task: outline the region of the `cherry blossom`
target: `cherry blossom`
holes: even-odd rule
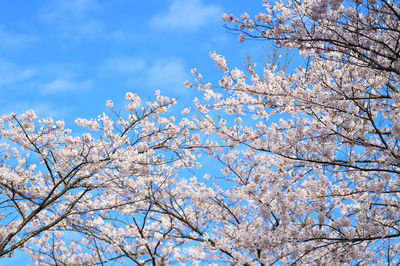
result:
[[[400,260],[400,207],[399,187],[400,87],[399,2],[322,0],[290,1],[265,1],[261,12],[254,16],[245,12],[237,17],[229,13],[222,16],[230,32],[239,34],[239,42],[257,39],[275,42],[276,50],[270,50],[270,60],[258,65],[250,63],[243,69],[230,68],[224,56],[212,51],[209,55],[221,73],[221,79],[208,83],[196,69],[192,69],[194,82],[184,81],[185,86],[197,89],[192,105],[174,112],[170,110],[178,102],[157,92],[151,100],[143,101],[137,94],[127,92],[125,109],[118,110],[110,100],[106,104],[106,112],[93,119],[75,118],[76,127],[66,128],[64,121],[37,117],[33,111],[7,115],[0,119],[1,152],[0,161],[1,214],[0,219],[0,256],[12,256],[15,250],[24,250],[37,265],[87,265],[121,263],[144,265],[153,265],[221,263],[233,265],[283,265],[398,264]],[[292,69],[284,60],[287,49],[297,52],[303,59]]]
[[[237,18],[232,15],[223,15],[223,19],[230,23],[226,27],[234,33],[238,32],[248,39],[264,39],[274,41],[278,48],[296,48],[305,61],[292,72],[281,64],[281,54],[273,52],[262,72],[253,67],[247,69],[247,75],[224,67],[220,82],[206,91],[202,82],[197,83],[199,92],[203,94],[195,103],[202,114],[196,122],[203,133],[217,138],[203,148],[224,166],[220,172],[231,187],[223,193],[238,200],[237,207],[241,206],[241,215],[248,215],[245,223],[253,225],[241,232],[241,223],[236,223],[234,233],[230,232],[231,248],[244,255],[236,257],[238,263],[281,264],[341,264],[398,263],[400,259],[399,195],[398,93],[400,82],[398,63],[400,58],[399,3],[382,1],[322,1],[264,1],[265,12],[257,14],[254,21],[246,13]],[[217,65],[226,59],[212,56]],[[256,205],[259,215],[251,213]],[[214,94],[223,95],[217,99],[209,96]]]

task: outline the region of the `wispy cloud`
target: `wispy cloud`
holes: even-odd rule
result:
[[[148,68],[146,72],[147,82],[152,86],[160,86],[164,88],[172,87],[170,88],[173,89],[177,87],[183,87],[183,82],[188,78],[189,70],[185,66],[182,60],[175,58],[164,58],[156,61],[153,65]]]
[[[99,76],[104,78],[117,76],[121,77],[121,80],[125,80],[126,85],[131,86],[135,86],[139,85],[154,89],[159,89],[172,91],[178,93],[184,93],[183,81],[189,78],[189,70],[185,65],[183,60],[175,57],[169,58],[161,58],[154,61],[151,60],[139,59],[135,57],[116,57],[114,58],[110,58],[101,63],[99,70]]]
[[[222,7],[215,5],[206,5],[201,2],[201,0],[175,0],[169,8],[167,12],[157,15],[152,19],[150,23],[152,27],[157,28],[171,30],[189,30],[198,28],[203,25],[211,21],[215,21],[219,19],[222,12]]]
[[[76,91],[86,91],[91,89],[92,87],[92,82],[90,79],[81,81],[77,81],[63,78],[59,78],[49,81],[43,85],[43,89],[41,91],[42,94],[56,94],[69,92]]]
[[[32,78],[36,75],[36,70],[29,68],[25,68],[15,65],[17,64],[0,59],[0,87],[11,85],[26,81]]]
[[[34,91],[40,94],[47,95],[61,93],[74,93],[78,91],[89,91],[92,87],[92,79],[84,78],[79,74],[79,67],[73,65],[57,63],[33,66],[19,65],[11,61],[9,61],[0,58],[0,90],[11,89],[15,89],[19,91]]]
[[[78,19],[86,18],[87,14],[100,8],[99,4],[94,0],[73,0],[65,1],[51,0],[46,6],[43,10],[42,17],[52,20],[59,19],[73,19],[80,18]],[[62,17],[68,13],[69,17]]]
[[[84,37],[89,38],[100,35],[104,30],[105,26],[104,23],[97,19],[93,19],[91,15],[100,9],[100,5],[94,0],[76,0],[60,1],[52,0],[42,9],[38,17],[49,26],[56,29],[58,33],[67,38],[80,38]]]
[[[121,75],[129,75],[134,74],[138,72],[143,69],[145,69],[146,63],[143,59],[141,59],[133,57],[113,57],[115,58],[110,58],[105,60],[100,66],[100,75],[103,76],[107,76],[116,74]]]
[[[33,35],[34,34],[24,33],[14,32],[7,30],[4,26],[0,25],[0,50],[3,51],[11,50],[14,51],[22,48],[27,46],[38,39],[37,36]]]
[[[121,29],[114,29],[103,33],[100,37],[105,40],[122,41],[132,41],[143,40],[144,38],[144,36],[140,34],[133,32],[126,31]]]
[[[87,77],[82,71],[83,69],[83,65],[70,63],[52,62],[54,63],[48,63],[41,65],[36,66],[36,71],[37,73],[36,78],[31,81],[26,87],[30,88],[38,92],[43,95],[66,94],[70,95],[74,94],[78,92],[86,92],[91,90],[93,86],[93,82],[91,78]]]
[[[30,101],[26,101],[12,102],[12,103],[4,101],[5,102],[1,102],[0,111],[0,115],[8,114],[13,113],[21,114],[28,110],[34,110],[37,116],[41,118],[48,117],[59,119],[67,116],[67,114],[71,111],[70,108],[66,107],[55,106],[54,104],[44,102],[36,103]]]

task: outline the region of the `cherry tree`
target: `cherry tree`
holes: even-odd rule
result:
[[[75,123],[82,128],[82,134],[73,134],[71,130],[66,128],[64,121],[54,121],[50,118],[38,120],[34,112],[30,110],[21,115],[12,114],[1,118],[2,148],[0,194],[1,199],[0,256],[11,256],[16,249],[26,250],[35,263],[42,264],[92,265],[127,259],[140,264],[151,263],[155,265],[171,260],[170,251],[182,242],[171,219],[163,216],[164,205],[175,207],[179,199],[174,198],[174,193],[177,170],[183,168],[192,168],[196,156],[186,150],[177,151],[181,147],[185,147],[190,141],[187,132],[187,122],[183,121],[179,124],[174,124],[175,118],[163,115],[177,101],[156,94],[154,101],[142,104],[140,98],[136,94],[126,93],[126,112],[113,110],[113,102],[107,102],[111,115],[102,114],[96,120],[76,119]],[[184,227],[180,227],[179,232],[183,237],[186,232]]]
[[[259,216],[256,208],[248,209],[249,204],[243,205],[242,195],[233,190],[225,189],[223,185],[206,182],[207,178],[195,178],[195,169],[200,167],[198,150],[210,144],[201,136],[199,124],[206,125],[197,119],[193,121],[184,117],[178,122],[175,117],[167,115],[168,109],[176,104],[176,100],[165,97],[156,92],[154,100],[143,103],[136,94],[126,93],[126,110],[116,110],[111,101],[107,102],[108,114],[103,113],[95,119],[76,119],[76,132],[66,128],[64,121],[54,121],[50,118],[39,119],[32,110],[20,115],[11,114],[1,118],[0,129],[2,144],[0,193],[2,214],[0,222],[0,256],[12,256],[16,250],[24,250],[37,265],[89,265],[121,263],[140,265],[166,265],[175,263],[226,262],[245,262],[253,260],[246,249],[232,248],[237,238],[256,227],[250,223],[244,226],[248,216]],[[189,115],[189,109],[184,109],[181,114]]]
[[[400,7],[399,1],[342,1],[338,0],[304,1],[264,1],[264,12],[257,14],[253,20],[246,12],[239,17],[225,13],[222,18],[229,23],[226,27],[233,33],[239,32],[239,41],[250,39],[273,40],[276,46],[285,49],[296,49],[304,59],[304,64],[293,71],[278,66],[280,55],[275,53],[275,61],[268,62],[261,73],[254,64],[249,64],[245,70],[229,69],[224,57],[213,52],[210,55],[223,75],[218,85],[202,82],[202,75],[193,70],[198,83],[186,85],[198,88],[203,94],[203,98],[194,102],[199,113],[194,118],[205,134],[218,136],[218,140],[209,141],[203,148],[223,164],[222,174],[229,180],[237,198],[243,203],[243,211],[249,211],[256,203],[263,222],[256,216],[248,217],[245,223],[253,225],[242,231],[238,222],[236,235],[232,234],[233,248],[247,252],[241,263],[280,264],[334,264],[343,263],[356,264],[381,263],[396,264],[400,262],[400,180],[399,120],[400,100]]]
[[[5,116],[0,120],[1,151],[0,178],[0,256],[11,256],[15,250],[25,250],[36,264],[67,265],[89,265],[125,262],[140,265],[165,265],[177,263],[229,263],[233,265],[304,264],[337,264],[400,263],[400,257],[400,169],[399,139],[400,135],[400,8],[397,0],[340,1],[336,0],[308,1],[264,1],[263,11],[252,18],[245,12],[239,17],[222,15],[230,32],[239,34],[239,41],[254,39],[273,41],[278,48],[297,50],[303,58],[302,64],[292,71],[281,59],[285,52],[272,54],[261,71],[255,63],[249,63],[244,70],[229,67],[224,57],[214,52],[209,53],[223,75],[218,84],[204,83],[200,73],[193,69],[195,82],[185,84],[200,91],[192,106],[182,110],[182,118],[177,119],[166,112],[177,102],[156,92],[154,100],[143,103],[136,94],[126,93],[126,111],[115,110],[112,102],[107,102],[108,113],[91,120],[76,118],[77,132],[66,128],[64,122],[37,118],[33,111]]]

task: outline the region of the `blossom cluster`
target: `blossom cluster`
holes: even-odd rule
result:
[[[192,103],[173,117],[168,109],[176,105],[176,100],[156,92],[152,100],[144,101],[136,94],[127,92],[125,111],[116,111],[112,101],[105,103],[108,111],[92,119],[77,118],[73,129],[66,128],[64,121],[49,118],[39,119],[32,110],[20,115],[12,114],[0,118],[1,155],[0,160],[0,256],[11,255],[18,250],[25,250],[37,265],[89,265],[121,263],[144,265],[223,263],[234,265],[323,265],[400,263],[400,141],[400,76],[399,19],[400,9],[398,1],[360,0],[325,0],[289,1],[264,1],[263,12],[256,15],[254,21],[247,12],[238,16],[224,14],[223,18],[239,36],[239,41],[254,38],[273,40],[278,47],[288,49],[295,48],[307,61],[291,71],[283,64],[281,54],[273,52],[261,71],[255,64],[250,64],[243,70],[228,67],[225,57],[214,52],[209,53],[222,75],[218,82],[205,83],[200,73],[193,69],[194,82],[185,81],[185,86],[198,89]]]

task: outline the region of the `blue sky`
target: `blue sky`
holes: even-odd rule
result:
[[[262,55],[261,42],[252,42],[238,43],[235,36],[225,31],[221,17],[224,12],[238,14],[247,11],[251,14],[255,14],[262,10],[262,0],[245,1],[177,0],[118,0],[108,1],[86,0],[51,1],[35,0],[0,1],[0,114],[7,114],[11,112],[19,113],[29,109],[35,110],[39,117],[51,116],[58,119],[63,119],[69,124],[77,117],[92,118],[105,111],[105,101],[111,99],[115,101],[117,107],[123,107],[123,99],[126,92],[130,91],[145,97],[153,94],[158,88],[164,95],[174,96],[186,103],[192,99],[193,92],[183,86],[183,81],[191,78],[190,69],[196,67],[207,81],[216,81],[221,75],[207,54],[214,50],[226,56],[229,64],[233,66],[243,66],[248,53],[257,59]]]
[[[225,55],[230,66],[244,66],[247,53],[257,60],[263,55],[261,42],[253,42],[237,43],[237,36],[227,33],[220,15],[225,12],[238,15],[245,11],[255,14],[262,10],[262,0],[242,1],[223,0],[219,1],[203,0],[115,0],[111,1],[81,0],[66,0],[62,1],[44,0],[15,0],[11,1],[0,1],[0,115],[23,112],[32,108],[41,117],[51,117],[64,120],[70,127],[76,117],[93,118],[106,110],[105,101],[112,98],[117,108],[123,108],[125,92],[130,91],[136,93],[145,98],[154,94],[155,90],[160,90],[162,94],[179,98],[182,107],[194,98],[194,92],[184,87],[183,82],[187,79],[191,79],[190,69],[196,67],[207,81],[217,81],[221,74],[208,54],[213,50]],[[1,258],[0,265],[24,265],[30,262],[27,258],[19,252],[13,259]]]

